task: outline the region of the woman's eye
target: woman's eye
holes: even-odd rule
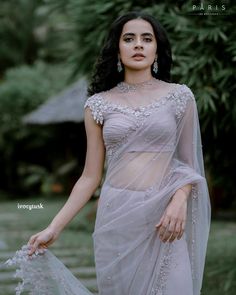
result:
[[[152,39],[150,38],[144,38],[145,42],[152,42]]]
[[[123,40],[126,42],[130,42],[134,39],[130,37],[126,38]]]

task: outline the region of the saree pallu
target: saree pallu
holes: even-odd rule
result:
[[[106,150],[106,174],[101,190],[98,206],[95,226],[93,234],[96,272],[99,295],[200,295],[210,223],[210,204],[207,183],[205,178],[199,122],[195,99],[190,89],[185,85],[177,84],[173,91],[162,97],[154,100],[148,105],[134,108],[108,102],[102,94],[95,94],[86,101],[85,108],[88,107],[97,123],[103,125],[103,137]],[[191,184],[192,188],[188,200],[187,218],[185,232],[181,239],[165,243],[160,240],[155,226],[159,221],[176,191],[187,184]],[[60,294],[91,294],[76,278],[70,279],[71,273],[64,267],[60,267],[62,274],[65,270],[63,285],[58,278],[55,264],[61,261],[57,261],[50,269],[54,274],[53,284],[59,286]],[[49,266],[57,260],[48,250],[47,262]],[[20,275],[24,282],[26,275]],[[49,284],[46,279],[43,284]],[[46,276],[50,277],[50,271]]]

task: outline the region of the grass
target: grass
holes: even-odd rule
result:
[[[4,241],[7,245],[9,251],[15,251],[28,241],[29,237],[33,234],[46,227],[63,205],[66,199],[61,198],[57,199],[33,198],[30,200],[0,201],[0,241]],[[226,222],[213,220],[211,226],[211,230],[209,239],[203,284],[202,295],[236,295],[236,222]],[[94,262],[92,236],[95,218],[95,201],[88,203],[66,228],[62,233],[59,238],[50,248],[56,256],[62,255],[64,259],[72,253],[76,258],[73,266],[70,261],[70,267],[76,267],[79,262],[79,266],[94,266]],[[17,209],[17,203],[22,204],[43,204],[44,209],[33,210]]]
[[[236,222],[232,222],[212,221],[207,254],[204,279],[203,286],[202,295],[236,295]]]
[[[38,199],[6,201],[0,203],[0,241],[2,239],[6,242],[10,249],[19,248],[21,245],[26,243],[31,235],[45,228],[50,222],[66,201],[66,199],[61,198],[48,200],[44,198],[36,198]],[[71,222],[61,234],[59,238],[51,247],[57,248],[58,247],[69,247],[71,248],[80,246],[83,247],[91,247],[92,239],[91,235],[93,230],[95,217],[95,202],[89,202],[82,210]],[[43,205],[43,209],[34,209],[30,210],[26,209],[17,209],[18,204],[41,204]]]

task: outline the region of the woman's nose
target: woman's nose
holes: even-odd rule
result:
[[[139,38],[138,37],[135,44],[135,48],[143,48],[142,40]]]

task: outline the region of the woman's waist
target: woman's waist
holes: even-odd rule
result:
[[[115,165],[108,166],[106,177],[106,181],[112,186],[118,188],[125,188],[133,190],[139,190],[143,191],[153,186],[159,187],[163,185],[163,183],[169,183],[170,180],[173,181],[185,178],[192,180],[200,179],[201,177],[195,170],[185,163],[182,162],[175,158],[173,154],[168,152],[166,153],[127,153],[116,162]]]
[[[118,160],[112,166],[108,166],[107,174],[106,177],[108,182],[113,186],[118,188],[122,188],[127,187],[128,189],[141,190],[146,190],[147,188],[156,184],[162,179],[168,166],[171,157],[169,153],[154,153],[152,152],[138,153],[127,153],[122,157]]]

